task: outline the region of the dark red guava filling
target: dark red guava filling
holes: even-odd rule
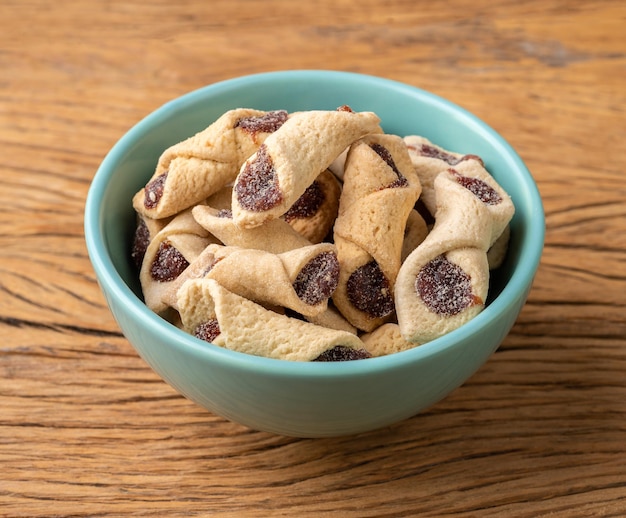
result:
[[[421,156],[438,159],[444,161],[450,165],[454,165],[458,164],[461,160],[453,155],[428,144],[421,144],[417,150]]]
[[[286,121],[288,117],[287,111],[283,110],[278,110],[274,111],[270,111],[263,115],[255,117],[249,117],[240,119],[235,125],[235,127],[239,127],[243,130],[254,135],[258,133],[272,133],[279,129]]]
[[[352,305],[359,310],[374,318],[382,318],[392,313],[395,309],[390,287],[389,281],[380,269],[379,264],[375,261],[371,261],[355,270],[350,276],[347,282],[347,296]]]
[[[337,287],[338,283],[340,267],[335,253],[330,251],[320,253],[308,262],[300,271],[293,284],[293,288],[298,296],[305,304],[312,305],[318,304],[330,297]]]
[[[231,209],[221,209],[217,212],[216,216],[219,218],[233,219],[233,214]]]
[[[418,146],[420,147],[408,146],[415,150],[422,156],[441,160],[452,166],[456,165],[463,161],[473,159],[478,161],[483,164],[482,160],[479,156],[471,154],[467,154],[460,157],[457,157],[433,146],[428,144],[422,144]]]
[[[364,349],[356,349],[346,346],[338,345],[322,353],[312,361],[323,362],[333,362],[357,360],[370,358],[372,357],[370,353]]]
[[[208,342],[212,342],[221,332],[218,321],[216,319],[212,319],[198,325],[193,333],[194,336],[200,339]]]
[[[460,266],[451,262],[445,256],[440,255],[427,263],[420,271],[416,278],[415,285],[416,291],[429,310],[439,315],[448,316],[456,315],[474,303],[476,299],[472,293],[471,278]]]
[[[246,163],[242,172],[240,173],[235,186],[235,190],[238,202],[243,208],[250,211],[259,212],[266,211],[274,207],[282,202],[283,196],[280,190],[276,173],[272,160],[268,153],[265,145],[261,145],[258,150],[255,157],[252,161]]]
[[[134,234],[131,252],[131,257],[136,267],[140,270],[147,249],[150,241],[150,232],[144,220],[140,219],[136,227]]]
[[[397,176],[398,178],[387,187],[392,188],[404,187],[408,185],[408,180],[402,174],[398,169],[389,150],[380,144],[375,143],[370,145],[370,146],[393,171]]]
[[[144,189],[145,196],[144,201],[144,205],[147,209],[151,209],[155,208],[163,195],[165,182],[168,174],[168,172],[165,172],[160,175],[156,177],[147,184]]]
[[[314,181],[305,191],[283,216],[286,221],[291,221],[295,219],[302,219],[312,217],[319,209],[325,200],[325,195],[318,181]]]
[[[150,272],[153,279],[159,282],[167,282],[175,280],[190,264],[179,251],[167,241],[163,241],[160,245],[151,267]]]
[[[488,205],[496,205],[502,202],[502,199],[495,189],[494,189],[481,179],[471,177],[463,176],[453,169],[449,170],[455,177],[457,182],[471,192],[484,203]]]

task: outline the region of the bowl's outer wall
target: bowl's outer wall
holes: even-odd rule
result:
[[[85,225],[87,245],[100,284],[111,310],[126,337],[150,366],[178,391],[215,413],[253,428],[288,435],[314,437],[350,434],[377,428],[409,417],[440,400],[470,377],[492,354],[509,331],[525,301],[542,252],[544,229],[544,216],[536,186],[521,160],[495,132],[469,113],[431,94],[390,81],[355,74],[313,71],[300,71],[257,75],[220,83],[191,93],[162,107],[132,128],[110,152],[97,173],[88,196]],[[509,252],[504,266],[493,274],[491,300],[498,300],[466,326],[435,342],[391,357],[332,365],[293,365],[286,362],[251,357],[203,344],[156,317],[141,303],[137,275],[128,257],[135,219],[130,200],[151,175],[163,149],[205,128],[229,108],[248,107],[266,110],[334,109],[345,104],[357,111],[376,111],[386,132],[400,135],[419,134],[450,150],[480,155],[495,178],[512,197],[516,207]]]
[[[111,309],[125,334],[141,356],[163,379],[188,398],[217,414],[255,429],[292,436],[313,437],[335,436],[357,433],[385,426],[409,417],[440,400],[460,385],[485,362],[508,332],[525,300],[523,295],[499,323],[481,334],[464,336],[454,348],[442,353],[426,356],[418,362],[401,363],[386,369],[349,373],[345,377],[292,373],[278,374],[274,371],[226,361],[217,361],[192,351],[183,352],[186,346],[182,339],[177,342],[163,336],[157,328],[139,328],[123,306],[111,301]]]

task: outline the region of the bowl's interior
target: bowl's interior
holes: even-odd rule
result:
[[[517,211],[511,223],[512,236],[505,264],[492,274],[489,302],[490,307],[474,320],[486,320],[495,310],[491,306],[507,306],[507,297],[512,299],[528,289],[537,267],[543,244],[544,222],[541,202],[532,177],[519,157],[497,133],[471,114],[451,103],[431,94],[409,86],[383,79],[342,72],[294,71],[263,74],[223,82],[195,91],[167,104],[141,121],[124,136],[106,157],[94,180],[87,203],[86,218],[86,232],[92,261],[96,248],[102,252],[97,268],[108,277],[103,282],[118,282],[133,291],[125,294],[131,304],[139,304],[141,295],[137,273],[130,261],[129,250],[135,223],[131,199],[153,173],[158,157],[165,148],[190,136],[203,129],[230,108],[247,107],[265,110],[284,109],[291,111],[313,109],[334,109],[344,104],[356,111],[374,111],[380,116],[384,131],[402,136],[415,134],[424,136],[440,146],[460,153],[472,153],[481,156],[490,172],[512,197]]]

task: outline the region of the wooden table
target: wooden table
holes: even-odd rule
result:
[[[294,2],[274,0],[236,2],[231,0],[165,2],[3,0],[0,6],[0,460],[0,516],[8,516],[388,516],[625,516],[626,504],[626,4],[618,0],[467,1],[427,2],[419,0]],[[382,430],[353,437],[317,440],[287,438],[250,430],[211,414],[177,394],[148,368],[120,333],[97,286],[84,246],[82,213],[89,184],[102,158],[127,129],[162,103],[202,85],[248,73],[295,68],[322,68],[363,72],[402,81],[439,94],[471,110],[505,136],[530,167],[545,201],[547,232],[545,254],[528,302],[513,330],[490,361],[462,387],[423,414]]]

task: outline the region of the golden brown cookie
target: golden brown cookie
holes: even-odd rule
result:
[[[457,181],[456,175],[446,172],[437,176],[434,183],[438,205],[435,225],[424,241],[407,257],[399,271],[395,288],[396,311],[399,327],[404,339],[410,342],[424,343],[447,333],[472,319],[484,308],[489,286],[489,267],[487,259],[487,251],[491,244],[494,223],[494,219],[486,204]]]
[[[339,268],[334,245],[327,243],[321,243],[278,254],[274,254],[261,250],[215,245],[208,246],[172,286],[172,291],[167,300],[170,304],[177,297],[175,293],[188,278],[211,278],[230,291],[267,307],[284,307],[303,315],[312,317],[325,312],[328,306],[328,299],[336,288]]]
[[[509,233],[508,224],[514,212],[514,208],[511,198],[486,169],[482,160],[476,155],[455,153],[434,144],[423,137],[413,135],[404,138],[412,160],[422,183],[423,189],[421,201],[430,213],[434,214],[437,209],[437,203],[434,187],[434,181],[438,174],[445,171],[453,174],[460,183],[487,205],[493,216],[491,244],[493,249],[488,255],[491,269],[495,268],[503,262],[508,245]]]
[[[231,350],[263,357],[293,361],[312,361],[338,346],[358,351],[363,349],[363,344],[357,336],[348,332],[329,329],[270,311],[262,306],[229,291],[213,279],[191,279],[184,283],[179,291],[178,304],[184,329],[195,336]]]
[[[266,112],[258,110],[241,108],[228,111],[208,127],[195,135],[166,149],[159,158],[154,174],[144,188],[137,192],[133,199],[133,205],[136,211],[155,219],[171,216],[203,200],[223,187],[233,182],[243,161],[256,151],[265,138],[279,127],[287,120],[288,116],[285,111]]]
[[[398,136],[379,134],[365,137],[352,145],[348,153],[345,165],[343,190],[340,199],[339,214],[334,227],[334,238],[341,267],[339,285],[332,299],[338,309],[351,324],[364,331],[371,331],[389,318],[394,312],[393,288],[401,262],[406,223],[421,190],[420,184],[404,143]]]
[[[240,227],[249,228],[257,226],[269,220],[279,218],[295,203],[322,171],[326,170],[335,158],[354,141],[369,133],[380,133],[379,118],[372,112],[354,112],[349,109],[340,109],[333,111],[309,111],[292,114],[284,124],[267,138],[256,153],[243,164],[234,184],[232,206],[234,222]]]
[[[146,305],[158,314],[162,314],[168,307],[163,298],[172,283],[200,254],[207,245],[216,242],[214,238],[193,219],[190,209],[179,214],[154,237],[147,248],[140,272],[140,281]]]

